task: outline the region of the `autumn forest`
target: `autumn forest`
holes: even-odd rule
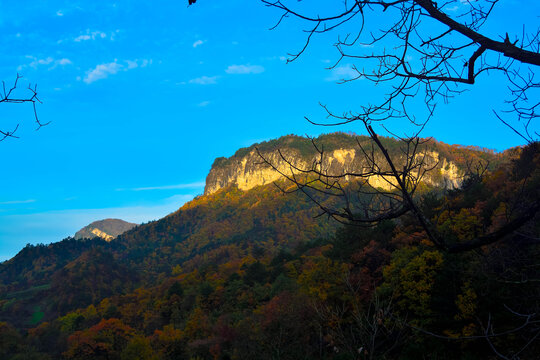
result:
[[[419,359],[430,353],[429,358],[452,359],[475,359],[496,358],[498,353],[530,360],[540,351],[538,340],[539,254],[537,215],[513,232],[490,245],[453,253],[434,245],[412,213],[366,226],[344,225],[318,214],[316,203],[300,192],[282,193],[288,184],[282,179],[280,188],[270,183],[244,192],[231,185],[213,194],[200,196],[166,218],[139,226],[108,242],[97,239],[75,240],[71,238],[48,245],[27,246],[15,258],[0,265],[1,355],[2,359]],[[484,170],[465,174],[460,188],[450,189],[426,185],[415,195],[423,212],[447,241],[457,245],[496,231],[520,214],[518,210],[538,203],[540,151],[537,144],[496,154],[478,149],[468,149],[431,142],[427,146],[452,158],[457,164],[490,161]],[[335,134],[325,140],[351,140],[354,136]],[[329,195],[326,206],[340,206]],[[385,139],[387,145],[400,144],[396,140]],[[283,147],[286,138],[272,145]],[[293,138],[301,150],[304,142]],[[250,149],[238,151],[240,157]]]
[[[538,127],[540,46],[537,3],[490,0],[394,0],[317,1],[271,0],[218,2],[205,0],[159,2],[69,2],[2,5],[0,24],[8,50],[1,68],[21,70],[43,81],[52,106],[43,109],[40,90],[18,74],[0,93],[0,150],[4,152],[0,204],[0,244],[6,260],[0,263],[0,360],[368,360],[539,359],[540,347],[540,131]],[[50,240],[51,228],[70,229],[92,217],[79,231]],[[274,41],[266,28],[267,15],[273,19]],[[296,49],[283,56],[283,43]],[[120,220],[104,212],[128,216]],[[29,124],[41,131],[29,133]]]

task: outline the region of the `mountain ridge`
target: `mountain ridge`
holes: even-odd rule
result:
[[[331,175],[339,175],[345,172],[357,171],[367,166],[361,146],[369,149],[370,137],[339,133],[321,135],[317,138],[311,139],[294,135],[287,135],[274,140],[267,141],[239,149],[234,155],[228,158],[221,157],[215,160],[206,179],[205,195],[214,193],[230,185],[234,185],[241,190],[249,190],[257,186],[266,185],[282,178],[281,173],[291,175],[300,173],[295,169],[311,170],[315,166],[322,172]],[[469,164],[463,161],[463,152],[474,153],[474,157],[490,163],[495,161],[501,156],[485,149],[444,144],[435,140],[427,140],[425,147],[417,156],[426,156],[423,160],[428,168],[434,167],[424,181],[430,185],[453,189],[458,188]],[[392,138],[381,137],[381,140],[390,153],[398,167],[403,165],[405,158],[400,152],[400,142]],[[391,186],[387,178],[373,176],[368,179],[370,185],[388,190]],[[387,163],[380,153],[376,158],[378,165]]]

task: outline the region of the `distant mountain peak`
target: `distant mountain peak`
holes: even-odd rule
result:
[[[137,225],[137,224],[124,221],[120,219],[105,219],[96,221],[84,227],[75,233],[74,238],[77,239],[90,238],[94,238],[98,237],[103,239],[107,241],[111,241],[119,235],[131,229]]]

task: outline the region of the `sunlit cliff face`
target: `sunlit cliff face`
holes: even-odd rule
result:
[[[91,230],[91,233],[105,240],[106,241],[110,241],[115,238],[114,237],[96,228],[95,228]]]
[[[368,171],[368,165],[365,160],[364,155],[359,149],[339,149],[324,154],[322,161],[320,156],[314,156],[310,158],[302,157],[296,149],[281,149],[282,156],[276,151],[263,153],[261,157],[254,149],[246,155],[237,159],[232,158],[226,165],[217,165],[212,168],[206,180],[205,194],[211,194],[225,187],[235,185],[241,190],[246,191],[257,186],[268,184],[284,178],[280,173],[289,175],[300,173],[298,169],[307,170],[315,168],[331,175],[341,175],[345,173],[362,173]],[[416,155],[422,158],[426,168],[434,168],[422,179],[426,184],[448,188],[456,188],[460,186],[463,173],[454,163],[444,158],[440,158],[439,153],[433,151],[429,151],[424,154]],[[372,176],[367,179],[372,187],[390,190],[394,188],[395,179],[378,176]],[[397,165],[402,165],[405,159],[394,159]],[[383,157],[376,159],[378,164],[385,164]],[[277,171],[264,162],[263,158],[277,168]],[[346,175],[343,180],[352,180]]]

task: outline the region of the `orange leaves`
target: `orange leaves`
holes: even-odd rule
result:
[[[167,325],[161,330],[156,330],[151,338],[152,345],[158,355],[157,359],[181,359],[186,358],[185,353],[185,341],[183,331],[176,329],[171,325]]]
[[[126,346],[131,338],[135,336],[135,331],[130,327],[124,324],[118,319],[102,319],[99,323],[84,331],[77,331],[68,338],[68,350],[63,354],[69,359],[119,359],[122,351]]]

